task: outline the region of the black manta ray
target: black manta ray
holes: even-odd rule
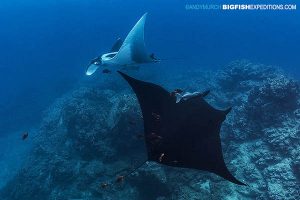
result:
[[[205,101],[203,97],[209,93],[207,91],[189,99],[176,103],[176,97],[172,95],[161,86],[135,79],[121,72],[119,72],[125,80],[129,83],[136,95],[141,108],[144,122],[144,135],[147,151],[148,161],[154,161],[166,165],[176,167],[197,169],[211,172],[216,174],[233,183],[240,185],[246,185],[235,178],[229,171],[225,164],[222,151],[220,136],[220,130],[222,122],[226,119],[226,115],[230,112],[231,108],[224,111],[215,109]]]

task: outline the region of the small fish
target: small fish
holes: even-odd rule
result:
[[[159,158],[159,162],[162,162],[163,159],[165,155],[166,154],[162,153]]]
[[[173,91],[176,93],[182,93],[183,91],[184,90],[178,88]]]
[[[22,135],[22,140],[26,140],[28,138],[29,134],[28,132],[24,132]]]
[[[108,69],[104,69],[103,68],[102,73],[106,73],[107,74],[112,72]]]
[[[160,116],[159,114],[152,112],[152,116],[158,121],[159,121],[161,117]]]
[[[151,144],[156,145],[161,143],[163,138],[162,136],[158,135],[157,134],[152,132],[151,134],[147,135],[147,136],[150,140]]]
[[[156,134],[157,133],[152,132],[149,136],[149,138],[155,140],[159,140],[163,139],[161,136]]]
[[[101,186],[101,188],[105,189],[106,188],[109,186],[108,183],[102,183]]]
[[[155,57],[154,53],[152,53],[151,52],[150,57],[154,62],[158,62],[161,61],[161,60]]]
[[[124,181],[125,177],[120,175],[118,177],[117,175],[116,182],[118,183],[122,183]]]
[[[175,160],[173,161],[172,162],[172,163],[177,164],[179,163],[177,162],[179,161]]]

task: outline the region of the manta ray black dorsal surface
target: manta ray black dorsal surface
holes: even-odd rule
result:
[[[229,171],[226,166],[223,157],[220,138],[220,128],[222,123],[225,119],[230,109],[224,111],[218,110],[209,105],[203,98],[206,93],[190,99],[176,103],[176,97],[172,96],[169,92],[160,86],[155,84],[142,81],[133,78],[121,72],[119,72],[126,81],[130,84],[138,99],[142,112],[144,123],[144,136],[146,143],[147,153],[149,161],[153,161],[170,166],[185,168],[190,168],[208,171],[216,174],[233,183],[241,185],[246,185],[234,177]]]

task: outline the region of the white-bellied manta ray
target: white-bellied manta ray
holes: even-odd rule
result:
[[[231,182],[240,185],[246,185],[234,177],[230,172],[226,166],[223,156],[220,135],[220,130],[222,123],[226,118],[226,115],[230,112],[231,108],[224,110],[219,110],[212,107],[204,98],[209,92],[198,93],[176,103],[176,97],[160,86],[155,84],[138,80],[131,77],[122,72],[118,71],[121,75],[130,85],[137,97],[142,112],[144,124],[144,136],[147,152],[147,161],[152,161],[174,167],[189,168],[208,171],[218,175]]]
[[[144,27],[147,15],[146,12],[139,20],[131,30],[128,34],[124,41],[124,42],[119,38],[113,46],[110,52],[102,55],[93,59],[90,63],[86,71],[86,75],[91,75],[101,66],[121,66],[125,67],[132,66],[139,64],[148,63],[158,62],[159,60],[154,57],[154,54],[148,54],[146,50],[144,39]]]

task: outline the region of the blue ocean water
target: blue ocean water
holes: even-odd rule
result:
[[[137,74],[149,71],[153,74],[160,72],[170,76],[190,70],[204,69],[216,71],[234,60],[246,59],[252,62],[279,67],[289,76],[299,80],[300,76],[300,8],[298,3],[297,10],[241,11],[233,10],[229,11],[215,10],[186,10],[186,4],[210,4],[237,3],[233,1],[175,0],[129,1],[113,0],[107,1],[89,0],[85,1],[73,0],[65,0],[57,1],[47,0],[41,1],[1,0],[0,9],[0,138],[11,138],[11,134],[18,134],[38,127],[44,116],[44,112],[54,101],[82,83],[88,84],[94,82],[96,77],[86,77],[85,72],[87,65],[92,58],[108,51],[118,37],[124,38],[131,28],[144,13],[148,11],[148,16],[145,29],[145,35],[146,45],[150,52],[154,52],[156,56],[163,59],[163,63],[142,66],[141,70]],[[283,1],[275,0],[271,4],[296,4],[296,1]],[[25,147],[20,147],[15,156],[18,160]],[[239,1],[238,3],[263,3],[258,0],[254,1]],[[167,84],[161,76],[158,82]],[[0,140],[0,144],[6,144],[5,140]],[[104,76],[99,73],[94,76]],[[17,141],[14,146],[20,145]]]
[[[299,11],[231,11],[209,10],[185,10],[185,4],[219,4],[223,1],[208,2],[204,1],[137,1],[125,2],[116,0],[103,2],[94,0],[84,1],[45,1],[41,2],[31,1],[3,0],[0,5],[0,20],[2,27],[0,33],[0,83],[1,92],[0,105],[2,116],[0,127],[2,136],[9,129],[18,129],[16,123],[24,128],[41,118],[41,111],[57,97],[72,87],[84,74],[85,67],[90,59],[110,48],[116,37],[125,37],[130,28],[143,13],[149,12],[146,28],[146,43],[150,50],[156,53],[158,57],[169,59],[168,65],[175,69],[178,62],[184,63],[188,66],[216,68],[232,60],[243,58],[271,65],[281,66],[296,77],[300,76],[299,67],[300,59],[298,55],[300,40]],[[183,61],[173,60],[178,59]]]

